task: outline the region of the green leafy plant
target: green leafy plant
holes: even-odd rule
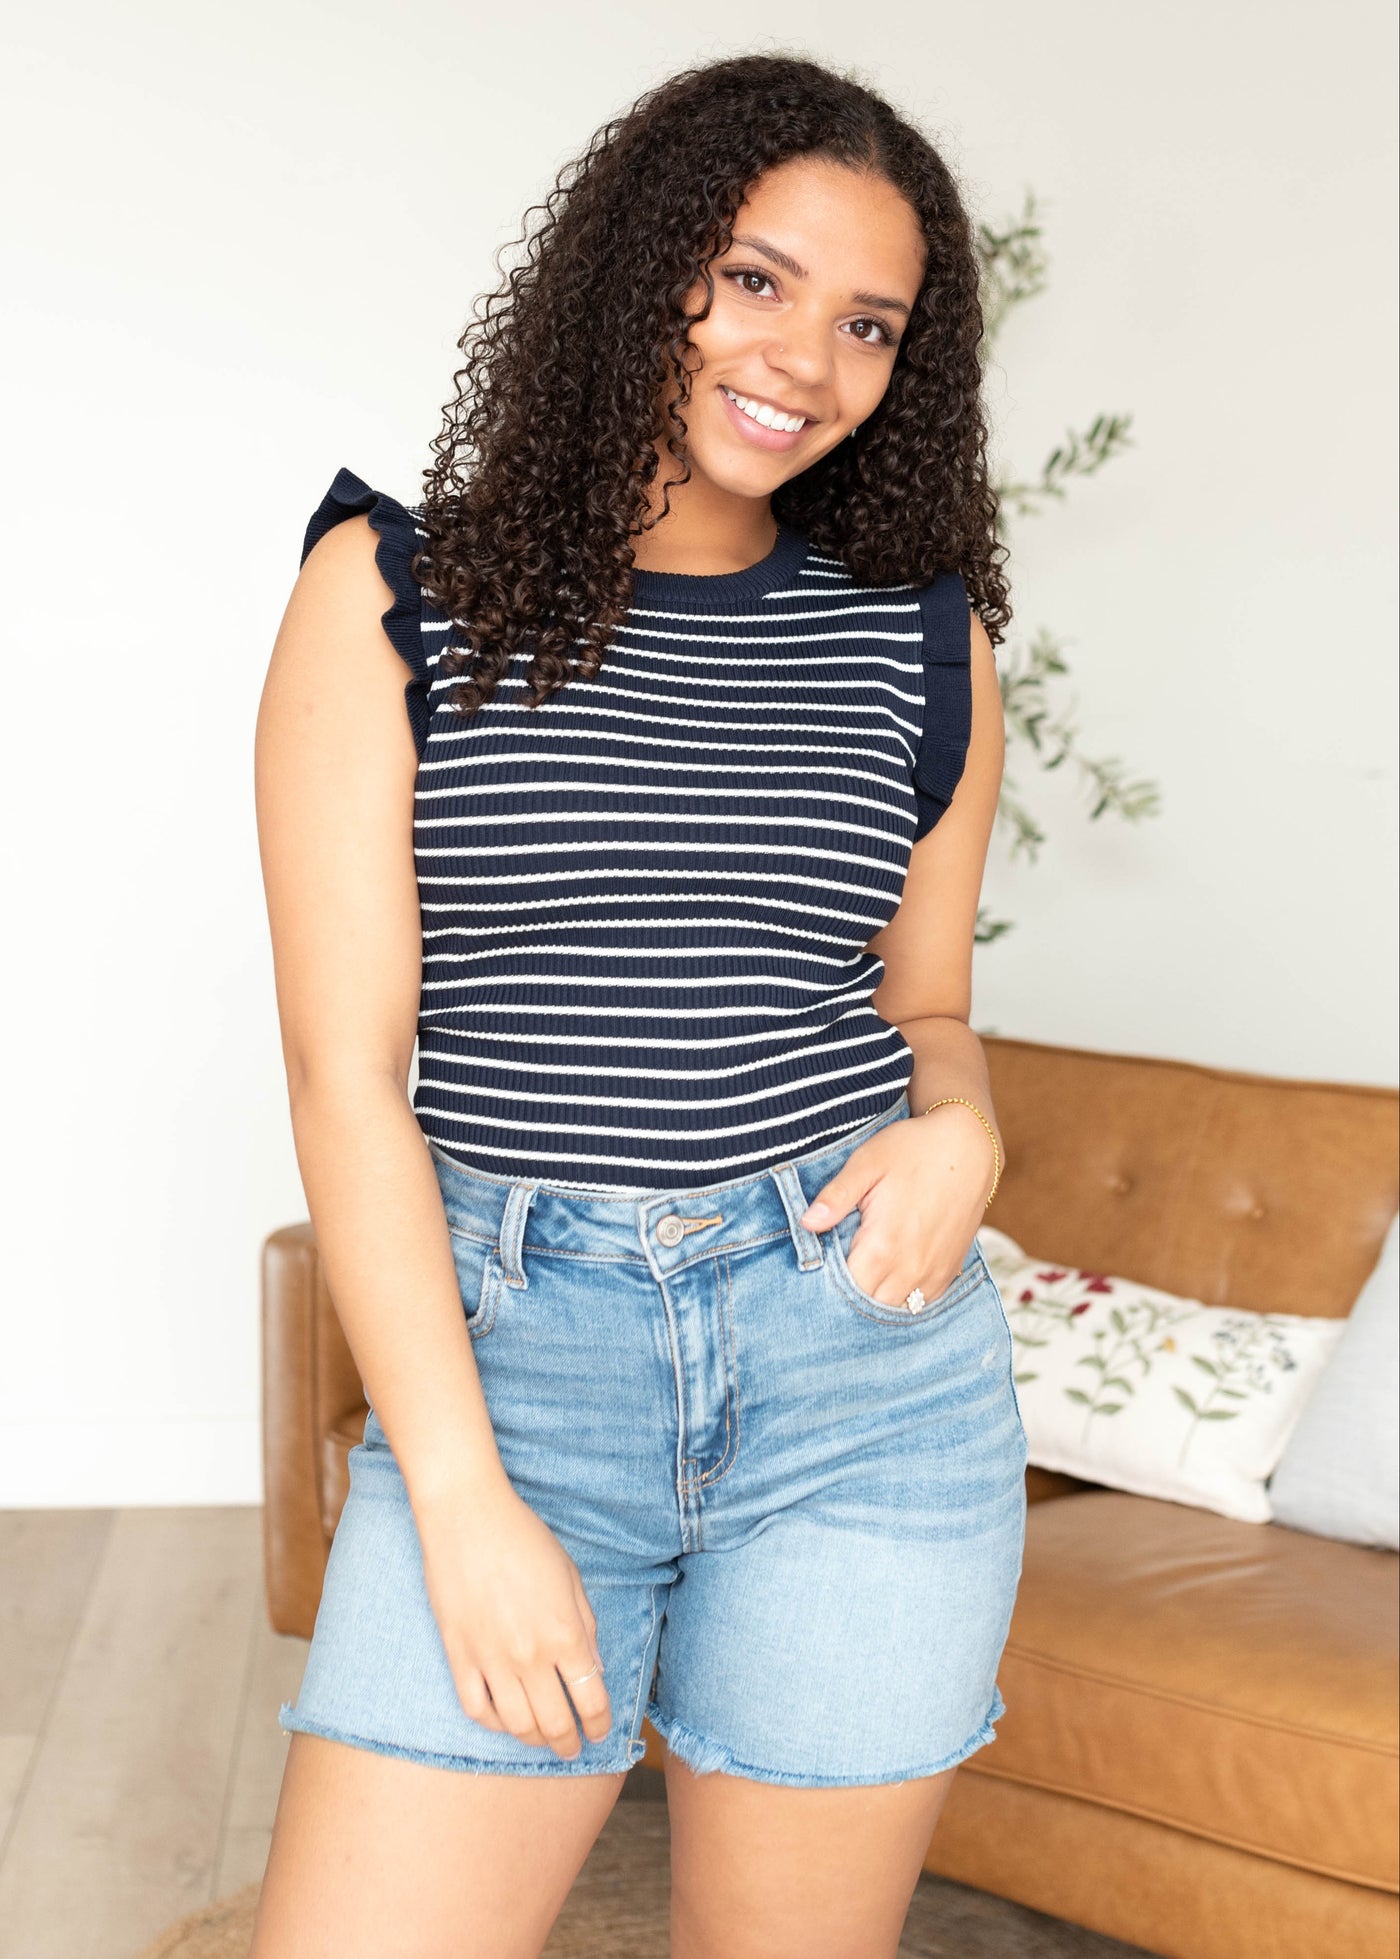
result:
[[[998,824],[1010,832],[1009,854],[1034,862],[1047,837],[1024,799],[1010,765],[1018,743],[1045,772],[1070,764],[1082,778],[1090,804],[1090,821],[1110,813],[1132,822],[1158,813],[1161,801],[1156,783],[1129,778],[1120,757],[1091,757],[1081,748],[1076,725],[1077,700],[1057,701],[1058,684],[1070,673],[1063,642],[1043,626],[1020,642],[1012,635],[996,652],[1007,737],[1007,760],[998,807]],[[1008,315],[1046,289],[1048,264],[1034,194],[1027,192],[1021,217],[1000,231],[978,224],[978,247],[983,269],[982,298],[988,348],[995,341]],[[1072,480],[1095,473],[1129,445],[1130,416],[1100,414],[1082,434],[1071,431],[1051,453],[1035,479],[998,480],[998,534],[1004,539],[1012,519],[1043,514],[1053,501],[1064,501]],[[975,937],[980,943],[995,939],[1012,929],[1012,921],[988,917],[984,906],[979,911]]]

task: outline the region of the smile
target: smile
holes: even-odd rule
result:
[[[730,423],[744,440],[755,446],[771,451],[785,451],[796,446],[810,418],[778,410],[772,404],[759,402],[721,384],[720,391]]]
[[[743,413],[763,426],[790,433],[796,433],[805,425],[808,418],[802,415],[787,414],[774,408],[771,404],[763,403],[739,394],[725,386],[722,391]]]

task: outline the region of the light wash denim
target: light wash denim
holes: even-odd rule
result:
[[[500,1455],[511,1483],[575,1559],[594,1613],[614,1724],[572,1760],[474,1722],[462,1708],[426,1591],[417,1529],[400,1470],[373,1408],[349,1457],[350,1489],[334,1538],[299,1698],[281,1707],[282,1726],[461,1771],[561,1775],[624,1771],[644,1754],[643,1713],[691,1768],[801,1786],[889,1783],[946,1770],[989,1742],[1005,1705],[995,1681],[1022,1569],[1027,1451],[1004,1307],[975,1238],[953,1283],[917,1315],[864,1293],[846,1266],[859,1211],[818,1236],[798,1223],[807,1204],[862,1141],[911,1113],[907,1096],[836,1144],[729,1183],[627,1196],[476,1173],[433,1150],[471,1339]]]

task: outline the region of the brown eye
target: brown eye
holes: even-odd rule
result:
[[[764,285],[771,284],[770,276],[758,268],[750,267],[726,269],[721,276],[735,283],[748,279],[755,279]],[[755,293],[750,296],[760,296]]]

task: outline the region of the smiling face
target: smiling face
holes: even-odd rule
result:
[[[709,267],[717,289],[708,316],[690,326],[692,391],[685,413],[692,478],[741,498],[763,498],[836,446],[875,410],[889,385],[895,357],[925,272],[925,241],[914,209],[883,177],[857,172],[824,159],[799,158],[773,168],[757,181],[735,218],[732,246]],[[705,285],[698,281],[685,300],[691,314],[705,304]]]

